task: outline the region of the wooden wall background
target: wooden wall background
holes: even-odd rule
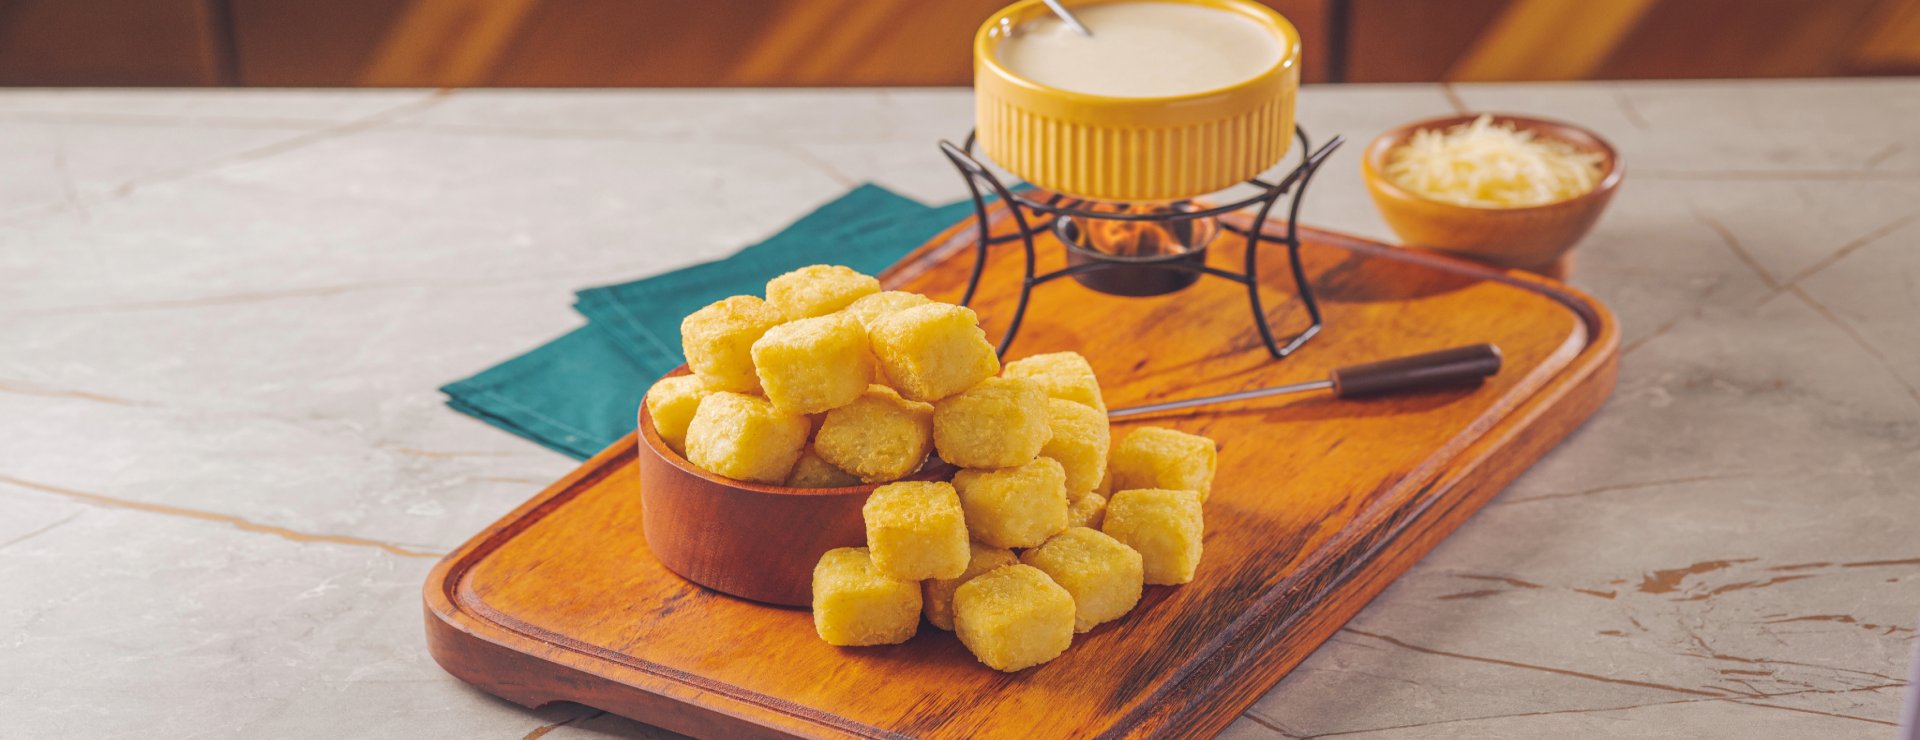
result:
[[[970,79],[971,30],[1005,0],[0,0],[0,85],[517,86],[751,86],[966,85]],[[1263,0],[1293,20],[1303,30],[1308,80],[1349,82],[1869,75],[1920,73],[1920,0]]]

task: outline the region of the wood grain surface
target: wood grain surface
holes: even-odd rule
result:
[[[1100,296],[1067,281],[1040,287],[1013,356],[1073,348],[1088,355],[1115,406],[1311,379],[1333,367],[1474,342],[1493,341],[1505,352],[1506,368],[1481,388],[1357,402],[1299,395],[1127,420],[1115,432],[1150,423],[1208,435],[1221,443],[1219,473],[1208,505],[1204,560],[1193,584],[1150,588],[1132,614],[1081,636],[1061,659],[1011,676],[981,667],[950,634],[928,627],[905,645],[836,649],[814,636],[808,611],[764,606],[716,594],[670,574],[651,556],[643,538],[633,436],[609,448],[447,557],[426,583],[425,604],[431,652],[450,673],[523,705],[571,700],[690,734],[707,736],[1022,737],[1207,735],[1224,727],[1403,571],[1597,408],[1612,389],[1619,336],[1610,314],[1592,300],[1555,282],[1308,229],[1305,263],[1322,297],[1329,328],[1290,360],[1270,362],[1258,344],[1239,286],[1209,279],[1170,297],[1127,299]],[[957,299],[971,258],[969,222],[938,236],[883,277],[891,286]],[[995,252],[976,307],[992,332],[1006,320],[1019,265],[1017,246]],[[1283,290],[1266,296],[1278,331],[1305,318]],[[1217,245],[1216,265],[1236,264],[1239,248]],[[1289,285],[1278,258],[1264,284]],[[1043,268],[1058,265],[1058,245],[1043,245]]]

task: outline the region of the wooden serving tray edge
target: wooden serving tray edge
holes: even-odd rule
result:
[[[1604,404],[1614,385],[1618,369],[1619,329],[1610,311],[1582,291],[1529,273],[1502,270],[1445,256],[1303,227],[1303,236],[1360,253],[1410,262],[1476,279],[1502,282],[1547,296],[1579,315],[1585,327],[1560,350],[1574,355],[1559,372],[1545,379],[1512,410],[1395,486],[1413,491],[1411,499],[1378,501],[1259,601],[1203,649],[1209,656],[1176,676],[1114,727],[1130,736],[1209,736],[1221,730],[1422,556]],[[525,707],[572,700],[692,735],[738,737],[873,736],[876,729],[804,706],[709,681],[522,624],[460,595],[467,571],[503,543],[620,466],[632,463],[637,451],[636,435],[629,434],[463,544],[436,564],[423,587],[428,652],[452,675]],[[964,246],[973,224],[967,219],[901,260],[900,265],[919,265]],[[615,676],[605,669],[617,667],[639,674]],[[1307,638],[1280,642],[1282,634],[1305,634]],[[1318,609],[1301,608],[1310,597],[1321,605]]]

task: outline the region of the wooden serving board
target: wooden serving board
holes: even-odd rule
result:
[[[568,700],[698,736],[1033,737],[1208,735],[1226,726],[1394,579],[1600,406],[1614,385],[1619,337],[1610,314],[1593,300],[1552,280],[1306,229],[1305,261],[1325,309],[1327,330],[1286,361],[1270,362],[1250,322],[1243,287],[1210,278],[1171,296],[1127,299],[1103,296],[1065,280],[1040,286],[1011,357],[1072,348],[1090,357],[1113,407],[1321,378],[1330,368],[1471,343],[1494,342],[1504,351],[1505,368],[1481,388],[1358,401],[1314,395],[1271,398],[1116,423],[1115,438],[1138,424],[1164,425],[1207,435],[1221,443],[1219,473],[1206,509],[1205,557],[1193,584],[1151,587],[1132,614],[1079,637],[1063,657],[1018,674],[1002,674],[979,665],[951,634],[926,626],[905,645],[836,649],[815,637],[808,611],[756,605],[695,586],[662,568],[642,537],[633,436],[607,449],[451,554],[435,568],[424,590],[431,653],[453,675],[525,706]],[[893,286],[957,301],[972,260],[972,221],[948,229],[882,277]],[[1019,282],[1020,247],[997,246],[975,307],[997,340]],[[1290,332],[1306,319],[1290,293],[1283,248],[1275,247],[1264,282],[1276,332]],[[1211,264],[1238,266],[1241,246],[1224,237]],[[1043,271],[1062,264],[1057,243],[1041,248]]]

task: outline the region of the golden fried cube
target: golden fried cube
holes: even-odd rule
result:
[[[1139,489],[1118,491],[1109,501],[1102,528],[1105,533],[1138,552],[1144,560],[1145,583],[1161,585],[1183,584],[1192,580],[1202,555],[1203,522],[1202,507],[1198,494],[1189,490]]]
[[[1037,568],[1018,564],[1001,567],[967,581],[955,591],[953,605],[955,631],[960,640],[983,663],[996,670],[1012,672],[1044,663],[1060,655],[1070,646],[1074,632],[1075,608],[1070,593]]]
[[[969,544],[971,552],[969,564],[960,577],[951,579],[930,579],[922,582],[923,594],[923,612],[930,623],[942,630],[953,631],[953,622],[952,601],[954,592],[968,580],[1003,566],[1015,564],[1020,561],[1010,549],[994,547],[975,542]]]
[[[1160,427],[1143,427],[1133,431],[1113,447],[1111,465],[1114,490],[1161,488],[1195,491],[1203,502],[1208,498],[1217,465],[1217,450],[1213,441],[1205,437]]]
[[[1006,363],[1005,376],[1032,379],[1050,397],[1081,403],[1104,413],[1107,409],[1098,381],[1091,366],[1083,355],[1075,352],[1065,351],[1031,356]]]
[[[812,614],[817,633],[827,643],[838,646],[858,646],[902,643],[917,632],[922,602],[918,584],[891,578],[875,566],[866,548],[843,547],[826,552],[817,563],[812,577]]]
[[[1078,527],[1069,529],[1053,537],[1040,546],[1022,552],[1020,561],[1041,570],[1072,595],[1076,608],[1075,631],[1084,633],[1105,622],[1124,616],[1136,605],[1142,594],[1144,573],[1142,555],[1109,535],[1090,528]]]
[[[869,482],[890,482],[910,475],[920,468],[932,445],[932,405],[905,400],[891,389],[880,385],[871,385],[854,401],[826,413],[814,442],[815,448],[826,461]]]
[[[664,377],[649,389],[645,398],[645,405],[652,419],[655,430],[665,444],[676,453],[685,454],[684,444],[687,430],[701,400],[716,390],[710,383],[696,375]]]
[[[1033,461],[1051,437],[1051,416],[1045,395],[1029,380],[1011,378],[989,378],[961,393],[935,403],[934,422],[935,446],[943,459],[962,467],[980,469],[1014,467]]]
[[[795,488],[837,488],[861,484],[861,479],[829,463],[820,457],[813,448],[805,449],[789,473],[784,485]]]
[[[767,301],[788,320],[794,320],[825,315],[842,309],[861,297],[880,292],[878,280],[844,266],[832,265],[812,265],[788,272],[770,280],[766,287]]]
[[[766,332],[785,320],[779,311],[759,298],[751,296],[733,296],[706,306],[685,317],[681,325],[683,351],[691,370],[704,378],[716,389],[744,392],[758,391],[759,385],[751,354],[752,345]]]
[[[966,526],[972,537],[982,542],[999,547],[1032,547],[1040,544],[1066,527],[1068,520],[1068,503],[1064,486],[1064,473],[1060,464],[1052,459],[1042,457],[1019,467],[996,469],[966,469],[956,474],[953,483],[965,515]]]
[[[1073,501],[1068,507],[1068,527],[1083,527],[1097,529],[1101,528],[1108,501],[1104,495],[1096,492],[1090,492]]]
[[[1040,455],[1058,460],[1066,471],[1066,489],[1070,498],[1076,499],[1099,486],[1106,474],[1110,443],[1110,429],[1105,413],[1083,404],[1056,398],[1048,398],[1050,438],[1040,451]]]
[[[921,294],[903,291],[884,291],[859,298],[842,310],[861,321],[864,326],[869,326],[877,319],[909,308],[931,304],[932,300]]]
[[[694,465],[715,474],[735,479],[776,485],[784,482],[803,450],[810,427],[807,417],[782,411],[763,398],[724,391],[710,394],[700,402],[686,434],[686,458]]]
[[[875,563],[883,572],[901,580],[915,581],[933,578],[957,578],[963,574],[970,559],[969,540],[963,513],[954,486],[945,482],[906,481],[879,486],[870,496],[863,507],[867,543]]]
[[[872,349],[890,385],[907,398],[920,401],[935,401],[965,390],[996,374],[1000,368],[997,354],[978,325],[977,316],[968,308],[942,303],[931,303],[894,312],[874,320],[868,328]]]
[[[857,319],[843,314],[795,320],[772,328],[752,345],[751,354],[758,378],[767,398],[782,409],[803,414],[819,413],[851,402],[865,391],[873,377],[873,363],[867,344],[866,332]]]

